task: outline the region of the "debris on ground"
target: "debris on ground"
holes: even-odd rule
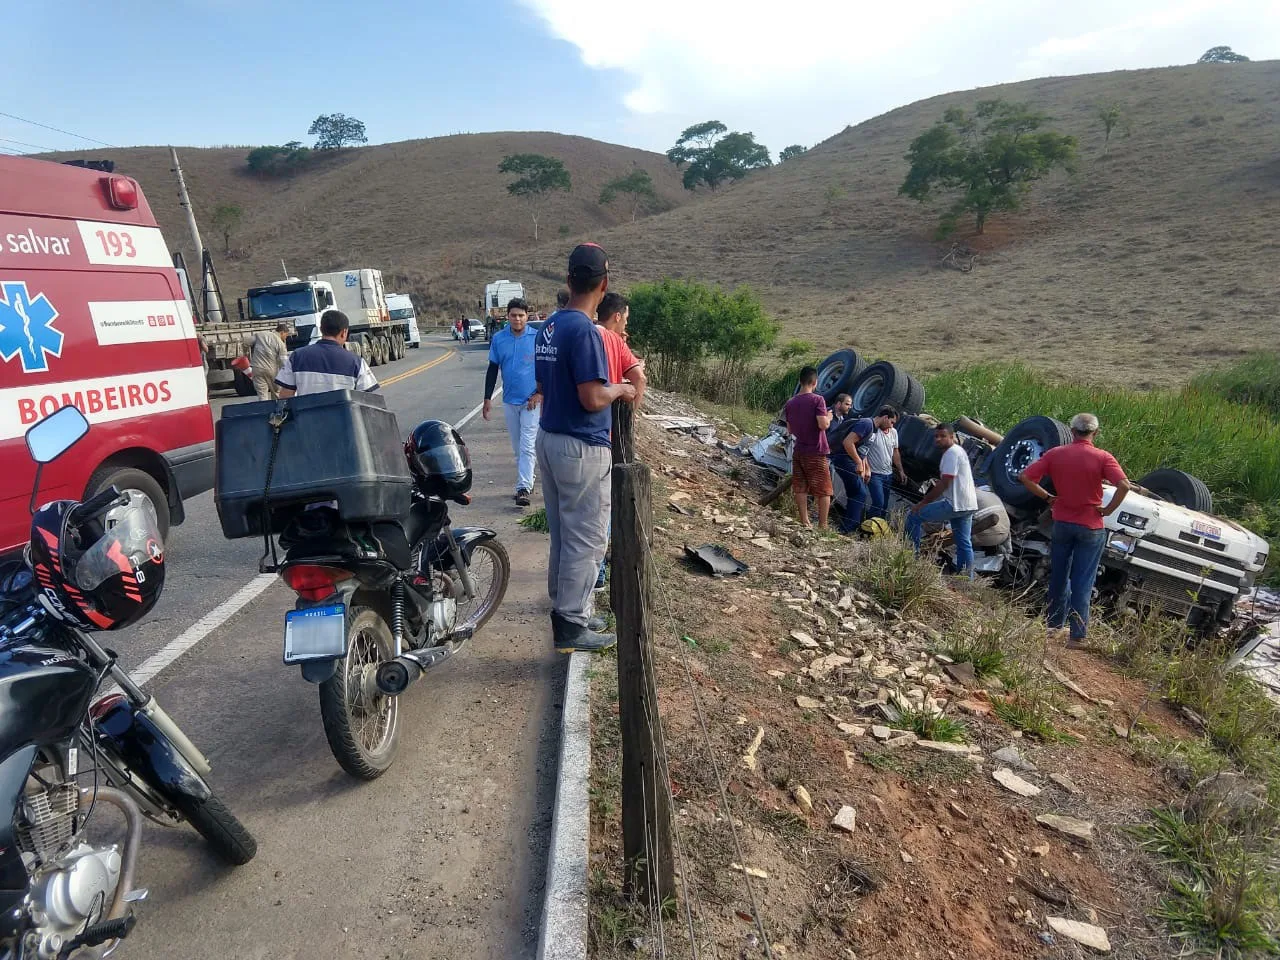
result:
[[[725,548],[716,544],[705,544],[697,548],[684,547],[685,556],[696,566],[714,577],[735,576],[747,572],[749,567],[736,558]]]

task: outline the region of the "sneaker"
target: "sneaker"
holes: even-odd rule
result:
[[[517,506],[526,507],[530,505],[530,493],[527,489],[521,488],[515,492],[514,499]]]
[[[551,616],[553,630],[555,651],[562,653],[585,652],[597,652],[607,650],[616,644],[616,635],[598,633],[584,626],[565,619],[554,613]]]
[[[593,632],[599,633],[604,631],[607,626],[607,620],[602,617],[594,616],[588,619],[587,625],[587,629]]]
[[[603,590],[606,586],[606,569],[602,564],[598,574],[594,589],[597,590]]]

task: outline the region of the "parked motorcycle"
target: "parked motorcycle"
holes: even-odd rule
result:
[[[284,663],[300,665],[303,678],[319,685],[321,717],[330,748],[346,773],[370,781],[386,771],[394,759],[400,735],[399,696],[428,670],[450,659],[490,617],[502,601],[511,574],[508,554],[492,529],[450,526],[448,503],[469,504],[472,473],[465,441],[448,423],[428,419],[413,430],[404,447],[413,481],[412,507],[404,522],[346,524],[331,506],[301,510],[280,536],[287,553],[277,572],[299,598],[285,623]]]
[[[65,407],[29,428],[25,442],[38,467],[31,496],[32,534],[23,561],[0,566],[0,804],[11,813],[0,822],[0,956],[6,960],[106,956],[135,925],[132,906],[148,893],[133,884],[144,816],[170,827],[187,821],[226,863],[245,864],[256,854],[256,842],[207,785],[210,764],[174,722],[90,634],[132,626],[154,607],[164,583],[163,547],[153,506],[145,496],[109,488],[85,502],[58,500],[35,509],[42,467],[66,453],[90,428],[78,409]],[[123,846],[92,843],[85,834],[98,803],[118,807],[127,823]],[[121,691],[93,700],[108,676]]]

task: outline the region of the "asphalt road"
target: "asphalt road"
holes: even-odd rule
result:
[[[452,507],[453,524],[494,526],[511,554],[513,572],[504,605],[460,655],[431,673],[403,697],[400,754],[390,771],[374,783],[358,783],[338,769],[324,738],[315,688],[281,663],[283,617],[294,597],[274,582],[154,678],[149,689],[213,762],[213,787],[258,839],[260,853],[247,867],[220,866],[193,830],[146,827],[137,881],[150,889],[136,929],[117,956],[193,960],[236,958],[509,958],[535,955],[554,784],[560,696],[567,659],[552,653],[545,611],[546,538],[517,527],[520,511],[510,500],[514,471],[504,425],[475,418],[464,427],[476,474],[471,507]],[[126,668],[137,666],[255,579],[261,543],[223,540],[210,494],[188,504],[188,518],[171,539],[165,594],[155,613],[138,629],[113,639]],[[384,382],[436,360],[441,362],[384,387],[403,430],[428,415],[457,422],[480,400],[487,347],[435,340],[405,359],[375,370]]]

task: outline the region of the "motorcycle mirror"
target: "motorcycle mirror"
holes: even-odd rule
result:
[[[25,434],[26,445],[33,460],[42,465],[54,461],[78,442],[89,431],[89,422],[76,406],[65,406],[34,424]]]

